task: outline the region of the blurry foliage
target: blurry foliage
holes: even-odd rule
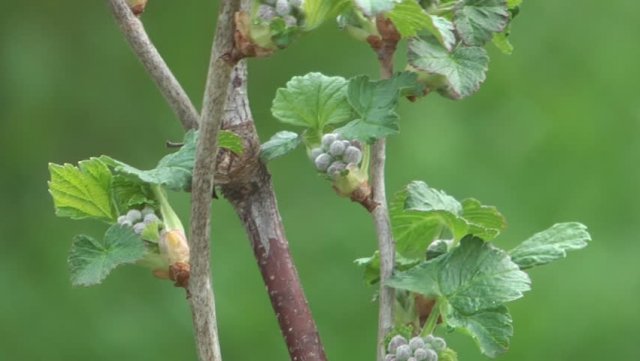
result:
[[[604,7],[599,2],[559,2],[546,0],[525,3],[527,15],[516,19],[512,41],[516,49],[510,58],[493,50],[489,79],[478,94],[460,103],[434,97],[400,107],[402,136],[389,138],[388,188],[395,191],[414,178],[463,197],[472,195],[499,207],[511,220],[502,238],[505,248],[558,220],[577,220],[588,224],[595,240],[588,249],[554,266],[533,270],[534,288],[525,300],[512,304],[511,311],[517,322],[512,349],[501,361],[640,359],[633,337],[640,318],[636,305],[640,292],[640,276],[636,256],[640,250],[635,225],[640,223],[640,140],[640,103],[637,99],[640,48],[631,40],[640,30],[635,16],[640,10],[638,2],[613,0]],[[182,292],[136,268],[116,273],[101,288],[72,290],[65,261],[73,233],[98,233],[99,223],[63,221],[52,216],[52,202],[46,191],[47,162],[71,162],[106,153],[140,167],[150,169],[164,152],[164,141],[182,139],[180,127],[117,30],[104,2],[7,2],[0,13],[0,181],[0,358],[10,360],[184,360],[195,359],[189,312]],[[376,317],[375,307],[352,259],[371,253],[376,244],[368,215],[356,205],[334,196],[312,169],[302,151],[270,164],[291,248],[330,359],[373,359]],[[230,207],[223,200],[214,203],[214,275],[224,356],[230,360],[252,359],[257,352],[265,360],[286,360],[286,351],[246,239]],[[362,72],[377,75],[377,63],[368,49],[327,24],[271,58],[250,61],[250,97],[259,132],[264,140],[281,126],[270,116],[269,108],[276,89],[293,76],[315,71],[348,77]],[[201,100],[217,3],[204,1],[150,2],[144,22],[163,55],[196,103]],[[468,338],[451,337],[461,360],[481,359]],[[180,214],[188,215],[188,197],[173,194]]]

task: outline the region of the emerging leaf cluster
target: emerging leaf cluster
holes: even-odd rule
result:
[[[535,235],[510,251],[503,250],[490,243],[506,226],[506,221],[495,207],[486,206],[474,199],[459,201],[444,192],[429,187],[423,182],[412,182],[402,191],[397,194],[390,209],[394,234],[397,244],[396,272],[387,285],[412,294],[418,294],[434,301],[437,307],[431,311],[441,316],[445,325],[451,329],[457,329],[471,336],[485,355],[494,357],[506,351],[513,332],[512,319],[505,304],[519,298],[530,289],[530,278],[523,270],[538,265],[543,265],[566,256],[566,251],[584,248],[590,239],[585,227],[578,223],[561,223]],[[365,279],[369,284],[379,281],[373,276],[379,274],[379,257],[375,254],[370,258],[356,260],[358,264],[365,266]],[[427,251],[430,245],[440,243],[444,238],[444,250],[431,257]],[[401,309],[405,313],[411,310]]]

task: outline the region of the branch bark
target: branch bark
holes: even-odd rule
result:
[[[216,175],[225,197],[230,201],[241,220],[248,236],[274,311],[289,352],[292,361],[326,361],[326,356],[289,249],[270,176],[265,166],[259,159],[260,145],[249,107],[246,90],[247,75],[244,60],[234,69],[223,127],[242,136],[245,143],[245,151],[241,157],[222,150],[218,157],[218,174]]]
[[[385,179],[386,139],[378,139],[372,147],[370,168],[371,172],[372,199],[378,206],[371,212],[373,217],[377,236],[380,255],[380,280],[377,349],[377,361],[384,361],[386,352],[384,342],[385,337],[391,330],[393,326],[395,295],[395,289],[385,286],[386,281],[392,276],[395,263],[395,242],[393,238],[386,194]],[[370,44],[378,56],[380,67],[380,75],[382,79],[390,79],[393,74],[393,57],[400,37],[392,23],[381,16],[376,19],[377,26],[381,36],[376,39],[370,39]]]
[[[197,128],[199,118],[198,113],[184,90],[175,77],[149,38],[141,21],[137,18],[124,0],[108,0],[114,16],[122,32],[132,49],[160,90],[169,105],[178,118],[185,129]]]
[[[203,103],[192,183],[191,231],[189,239],[190,253],[190,277],[188,287],[188,296],[192,312],[192,316],[197,349],[200,361],[221,361],[221,357],[215,309],[215,300],[211,282],[210,251],[210,228],[211,206],[217,156],[217,136],[222,120],[228,93],[230,76],[233,66],[228,59],[234,48],[234,16],[240,7],[240,0],[227,0],[221,2],[213,44]]]

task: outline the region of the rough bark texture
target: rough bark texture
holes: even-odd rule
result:
[[[395,296],[395,289],[383,285],[392,275],[395,263],[395,242],[393,238],[386,194],[385,177],[386,145],[385,139],[379,139],[373,144],[371,152],[371,184],[373,196],[373,200],[378,206],[371,212],[374,220],[380,254],[380,278],[378,326],[377,349],[377,361],[383,361],[386,353],[385,346],[383,342],[388,332],[393,328]],[[400,37],[391,21],[382,17],[377,17],[377,26],[381,36],[368,39],[370,44],[377,55],[380,65],[380,75],[382,79],[390,79],[393,75],[393,57]]]
[[[141,22],[135,15],[124,0],[108,0],[115,18],[122,32],[129,43],[132,49],[160,90],[167,102],[182,124],[185,129],[197,128],[199,119],[198,114],[185,92],[147,35]]]
[[[230,77],[233,66],[228,59],[234,47],[234,15],[240,8],[240,0],[227,0],[221,2],[213,45],[201,115],[199,136],[196,148],[196,158],[193,172],[191,218],[191,234],[189,238],[191,271],[188,288],[188,296],[191,308],[197,349],[200,361],[222,361],[219,343],[216,318],[214,294],[212,289],[210,259],[210,229],[211,205],[216,165],[217,143],[217,136],[222,120],[228,93]]]
[[[245,141],[245,153],[240,157],[228,152],[222,152],[219,156],[218,179],[224,195],[234,207],[243,224],[248,235],[282,333],[286,341],[291,360],[298,361],[325,361],[326,357],[294,264],[289,249],[270,176],[265,166],[259,159],[259,142],[248,105],[246,90],[246,68],[244,62],[240,62],[233,73],[223,128],[232,130],[242,136]]]

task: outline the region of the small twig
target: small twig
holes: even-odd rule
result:
[[[373,195],[373,201],[378,205],[372,212],[376,230],[380,255],[380,279],[377,351],[377,361],[383,361],[385,357],[384,339],[393,326],[395,295],[395,289],[385,286],[385,282],[392,276],[395,260],[395,243],[392,233],[385,188],[385,169],[386,147],[385,139],[380,139],[372,146],[371,157],[371,183]],[[393,74],[393,57],[400,37],[392,23],[387,19],[378,16],[376,25],[382,37],[375,39],[370,39],[370,44],[377,54],[380,65],[380,74],[382,79],[390,79]]]
[[[188,290],[193,319],[197,348],[200,361],[221,361],[221,356],[217,327],[214,295],[211,282],[210,251],[210,227],[211,207],[217,151],[217,136],[223,117],[231,72],[234,66],[226,60],[234,48],[234,14],[239,10],[240,0],[227,0],[221,2],[212,49],[200,123],[200,131],[196,148],[196,157],[193,175],[192,187],[191,232],[189,239],[191,272]]]
[[[124,0],[108,0],[115,18],[120,28],[132,49],[156,84],[185,129],[193,129],[198,127],[199,116],[195,108],[187,95],[149,38],[141,22],[134,14]]]

